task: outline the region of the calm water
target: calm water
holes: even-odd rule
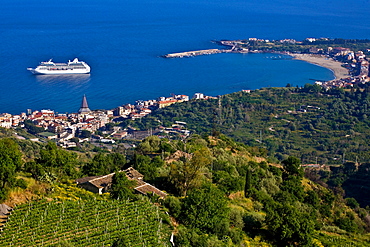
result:
[[[309,78],[327,80],[334,78],[332,72],[326,69],[300,61],[271,59],[272,54],[221,54],[182,59],[165,59],[158,57],[167,53],[219,47],[209,41],[223,39],[241,39],[251,37],[270,39],[292,38],[299,39],[310,37],[370,38],[369,0],[347,1],[313,0],[308,3],[298,3],[292,0],[271,0],[251,1],[231,0],[227,1],[183,0],[172,1],[168,0],[155,1],[121,0],[66,0],[62,1],[28,0],[0,0],[0,33],[1,37],[0,48],[0,112],[19,113],[28,109],[52,109],[58,112],[74,112],[78,110],[82,95],[86,94],[91,109],[109,109],[141,99],[152,99],[162,96],[168,96],[172,93],[192,95],[197,91],[210,95],[218,95],[246,89],[253,89],[270,86],[301,85],[312,82]],[[26,71],[27,67],[37,66],[39,62],[52,58],[57,62],[65,62],[76,57],[87,62],[92,68],[91,75],[71,76],[35,76]]]

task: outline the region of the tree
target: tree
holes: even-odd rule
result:
[[[180,200],[176,197],[172,196],[167,196],[164,202],[164,204],[169,211],[172,217],[178,218],[181,212],[181,204]]]
[[[27,172],[31,173],[31,176],[35,179],[40,179],[40,178],[43,174],[44,176],[45,170],[41,164],[39,164],[33,160],[30,161],[26,163],[25,162],[24,170]]]
[[[0,188],[5,188],[6,184],[11,185],[11,184],[15,178],[15,173],[20,170],[20,169],[22,165],[22,158],[21,160],[22,155],[17,144],[13,141],[13,140],[5,138],[7,139],[1,139],[0,142],[0,179],[1,183],[0,184]]]
[[[86,130],[82,130],[79,134],[79,137],[84,139],[85,138],[90,138],[92,134],[90,131]]]
[[[210,152],[208,148],[202,147],[201,149],[194,152],[193,156],[189,159],[185,158],[181,161],[171,164],[170,169],[170,173],[169,177],[171,181],[179,191],[181,195],[186,196],[187,192],[191,189],[199,186],[201,182],[201,179],[203,175],[202,170],[211,162],[210,156]]]
[[[18,145],[12,140],[7,138],[0,140],[0,200],[6,199],[7,191],[7,187],[11,187],[15,181],[16,172],[19,171],[22,165],[22,154],[20,151]]]
[[[356,209],[359,208],[360,205],[359,204],[356,200],[355,198],[346,198],[346,205],[352,208],[352,209]]]
[[[31,120],[26,120],[22,123],[24,123],[25,127],[29,133],[34,134],[34,135],[45,131],[45,129],[41,127],[37,127]]]
[[[252,186],[251,188],[252,179],[251,174],[251,170],[248,168],[246,171],[246,178],[244,192],[245,197],[249,197],[249,196],[251,192],[251,190]]]
[[[111,197],[115,199],[120,199],[124,200],[128,198],[131,199],[135,199],[135,195],[133,193],[133,189],[135,182],[128,179],[125,173],[123,172],[116,172],[113,177],[112,180],[111,192]]]
[[[111,159],[112,165],[112,171],[119,169],[123,169],[126,163],[126,158],[123,154],[115,152],[107,154],[108,158]]]
[[[227,220],[228,216],[228,212],[227,201],[225,195],[215,186],[211,184],[206,184],[199,188],[195,189],[189,192],[188,196],[183,199],[182,214],[181,212],[180,219],[185,225],[195,229],[209,233],[213,233],[223,235],[228,227],[228,223]]]
[[[151,166],[150,165],[151,160],[149,156],[142,155],[137,153],[135,153],[133,158],[131,161],[131,165],[137,170],[144,175],[145,178],[147,178],[151,176],[151,173],[155,172]]]
[[[345,175],[350,176],[356,173],[357,169],[356,163],[354,162],[345,162],[343,165],[344,168],[343,171]]]
[[[303,201],[305,195],[304,190],[301,179],[293,176],[288,176],[283,182],[280,187],[281,189],[282,190],[288,192],[292,195],[294,195],[297,200],[302,201]]]
[[[266,221],[268,228],[274,236],[278,243],[278,246],[312,246],[312,236],[314,229],[314,223],[306,209],[301,208],[298,204],[291,204],[288,202],[275,202],[269,207],[267,207],[267,212]]]
[[[304,173],[302,167],[301,168],[301,163],[299,159],[295,157],[291,156],[287,159],[283,161],[282,160],[283,167],[284,165],[285,177],[290,176],[294,176],[300,178],[302,178]]]
[[[78,176],[76,168],[78,164],[77,154],[69,151],[58,148],[54,142],[48,142],[44,149],[40,150],[40,158],[35,161],[42,166],[47,172],[55,173],[59,177],[74,177]]]
[[[84,165],[82,169],[84,174],[91,176],[92,175],[104,175],[118,171],[123,168],[126,163],[126,159],[124,158],[126,157],[121,154],[117,153],[111,153],[107,154],[100,152],[99,153],[95,155],[91,162],[85,165]]]
[[[230,173],[226,171],[214,171],[212,175],[213,175],[212,178],[213,182],[217,184],[218,188],[223,191],[227,194],[238,191],[242,190],[243,186],[244,179],[238,175],[235,175]]]
[[[300,163],[300,160],[298,158],[290,156],[290,157],[282,162],[284,166],[283,181],[282,186],[281,184],[281,189],[290,193],[295,196],[298,200],[302,201],[304,198],[304,189],[301,181],[304,173]]]
[[[137,149],[139,151],[144,154],[147,153],[154,153],[159,151],[160,149],[161,140],[160,139],[158,136],[150,136],[148,137],[140,143]]]
[[[318,196],[316,192],[312,190],[308,191],[307,190],[307,194],[304,199],[304,202],[309,205],[315,208],[319,205],[320,201]]]
[[[0,155],[3,157],[0,157],[0,182],[1,180],[0,187],[0,200],[5,199],[5,198],[7,194],[6,190],[7,191],[5,187],[6,185],[11,186],[14,181],[15,181],[16,167],[11,161],[11,159],[7,156]]]

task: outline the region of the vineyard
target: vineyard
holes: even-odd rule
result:
[[[146,201],[138,201],[134,202],[114,200],[115,201],[97,200],[90,200],[68,201],[55,200],[51,201],[42,200],[37,202],[31,202],[27,204],[23,204],[16,207],[10,216],[0,236],[0,246],[49,246],[58,245],[61,243],[67,243],[73,246],[111,246],[114,241],[120,237],[129,246],[168,246],[169,240],[168,230],[163,226],[162,222],[161,213],[157,207]]]

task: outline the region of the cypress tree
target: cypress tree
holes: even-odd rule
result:
[[[246,172],[246,178],[244,192],[245,197],[249,197],[251,190],[251,170],[248,168]]]

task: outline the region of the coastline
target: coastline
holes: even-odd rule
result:
[[[342,68],[342,63],[322,55],[304,54],[297,54],[289,53],[288,55],[292,56],[294,60],[295,59],[305,61],[309,63],[324,67],[331,70],[334,74],[335,78],[334,80],[337,80],[346,78],[350,77],[350,76],[347,69],[343,67]]]

